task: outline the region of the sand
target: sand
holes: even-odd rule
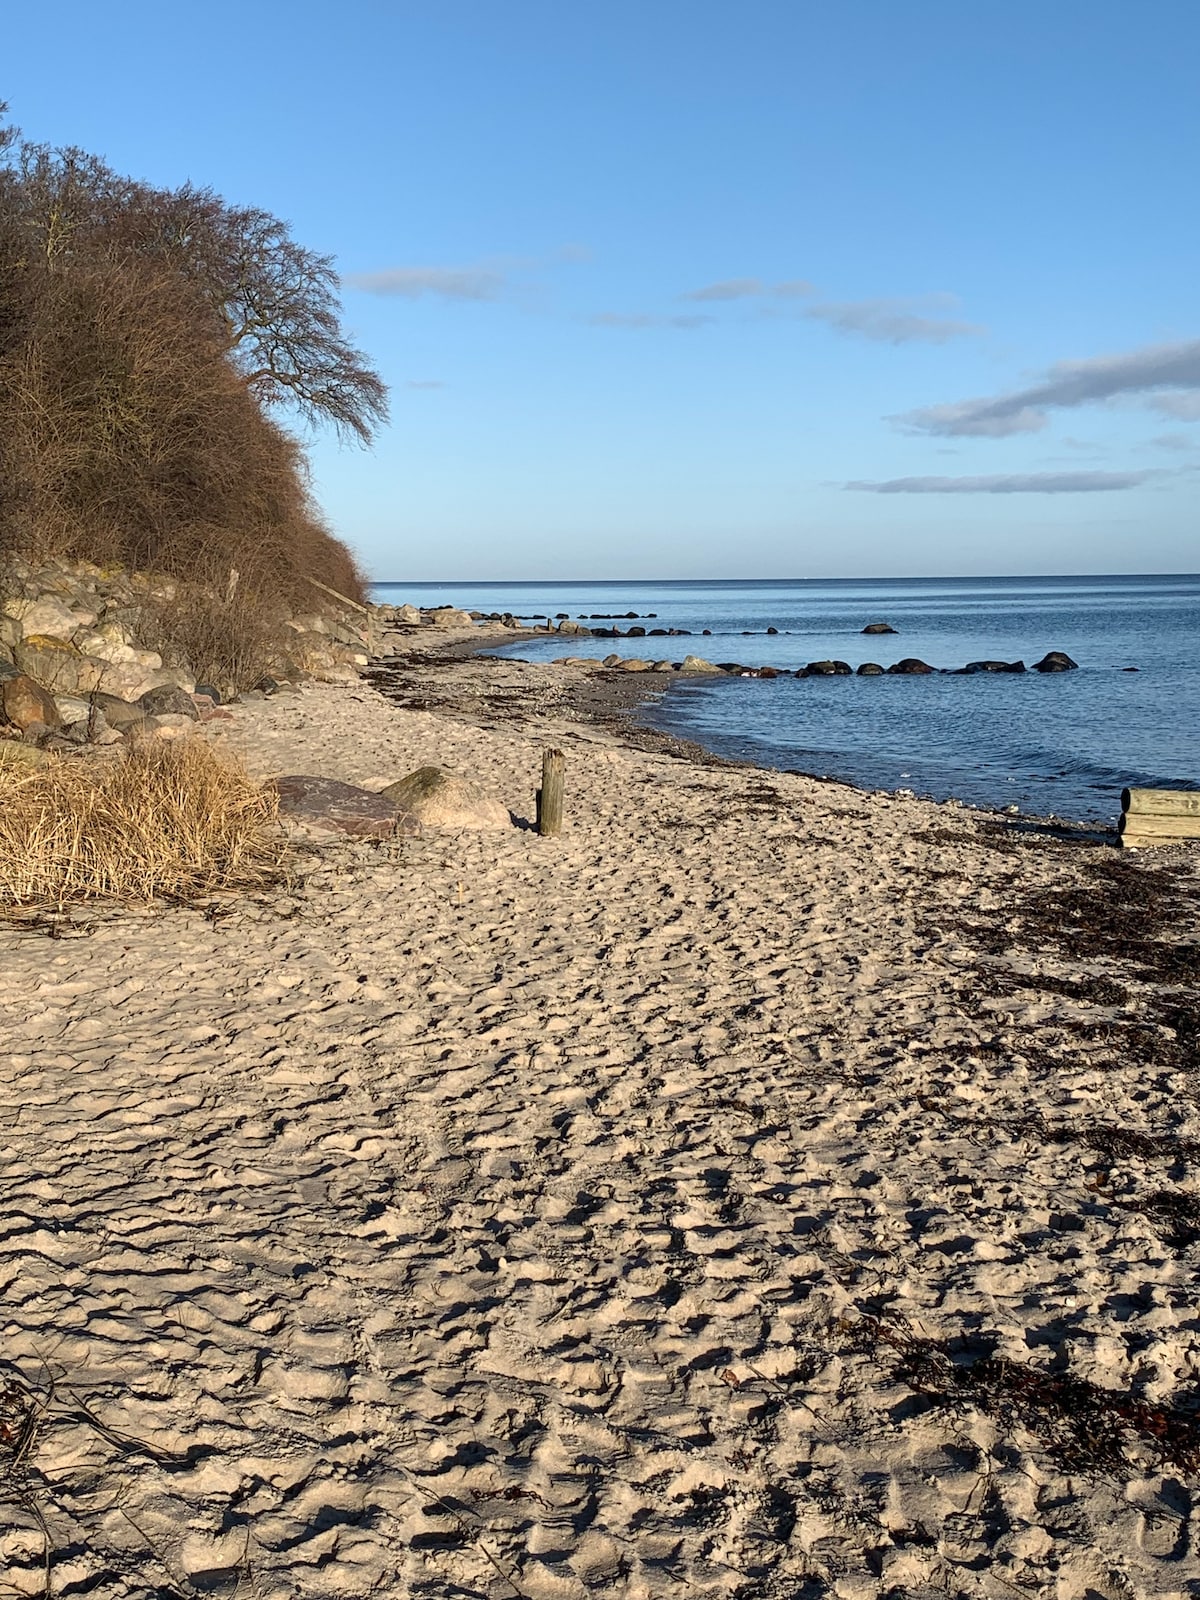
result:
[[[399,709],[369,687],[315,686],[242,708],[204,732],[260,773],[317,772],[377,788],[428,762],[484,778],[519,818],[530,819],[541,750],[552,741],[568,752],[568,830],[549,841],[524,828],[328,846],[293,887],[254,899],[102,918],[81,938],[0,930],[0,1037],[4,1042],[3,1358],[45,1409],[24,1462],[0,1442],[0,1570],[13,1593],[42,1593],[44,1528],[53,1551],[52,1592],[96,1597],[493,1596],[1045,1596],[1084,1600],[1200,1595],[1200,1532],[1194,1478],[1154,1447],[1152,1410],[1117,1425],[1109,1461],[1056,1430],[1047,1396],[1063,1373],[1163,1408],[1197,1383],[1196,1247],[1135,1202],[1165,1191],[1193,1195],[1200,1113],[1156,984],[1134,977],[1125,996],[1085,982],[1115,967],[1049,939],[988,952],[1025,897],[1082,883],[1115,853],[1097,844],[1005,835],[970,811],[627,747],[613,729],[561,720],[565,669],[474,664],[429,673],[461,692],[439,710]],[[937,1404],[937,1352],[912,1340],[944,1341],[962,1370],[989,1352],[1008,1399]],[[1151,1135],[1140,1155],[1094,1149],[1082,1136],[1113,1128]],[[1021,1413],[1025,1371],[1052,1380]],[[1155,864],[1123,859],[1156,895]],[[1171,895],[1195,883],[1187,857]]]

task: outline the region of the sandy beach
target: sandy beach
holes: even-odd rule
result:
[[[583,670],[471,660],[389,668],[388,688],[318,684],[237,706],[202,732],[260,774],[319,773],[378,789],[426,763],[478,777],[526,824],[546,745],[566,751],[568,824],[557,840],[526,827],[323,845],[286,889],[206,906],[104,916],[61,937],[1,928],[0,1031],[5,1047],[3,1275],[2,1421],[35,1399],[41,1422],[27,1450],[0,1428],[0,1571],[10,1593],[50,1593],[133,1600],[164,1596],[713,1597],[1037,1596],[1093,1600],[1200,1596],[1197,1041],[1195,852],[1119,856],[1108,844],[948,806],[699,759],[668,741],[626,737]]]

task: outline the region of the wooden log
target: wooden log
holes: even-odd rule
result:
[[[1118,822],[1118,831],[1123,835],[1127,833],[1177,839],[1200,838],[1200,815],[1167,815],[1148,813],[1124,813]]]
[[[306,574],[310,583],[323,592],[351,609],[365,616],[371,616],[371,609],[337,591],[320,581]]]
[[[1123,849],[1142,849],[1184,844],[1189,842],[1186,838],[1176,835],[1138,833],[1130,832],[1120,834],[1118,842]]]
[[[1127,813],[1172,816],[1200,817],[1200,791],[1128,788],[1121,791],[1122,810]]]
[[[542,786],[537,792],[537,832],[543,836],[555,835],[561,832],[565,781],[565,755],[560,749],[548,749],[543,756]]]

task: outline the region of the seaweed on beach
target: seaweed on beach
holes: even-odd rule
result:
[[[944,924],[969,939],[981,953],[1002,954],[1014,948],[1059,948],[1076,963],[1082,959],[1119,960],[1124,970],[1152,982],[1186,984],[1200,980],[1200,946],[1191,938],[1169,937],[1193,930],[1200,889],[1194,876],[1174,867],[1153,867],[1120,859],[1082,862],[1076,880],[1031,888],[1005,908],[1002,921],[992,917],[985,922],[962,916]]]
[[[1130,993],[1126,987],[1107,977],[1095,976],[1073,979],[1047,974],[989,968],[981,970],[979,981],[975,985],[975,993],[983,997],[1004,997],[1023,990],[1058,995],[1069,999],[1107,1007],[1123,1006],[1129,1003]]]
[[[1146,1217],[1167,1244],[1176,1249],[1184,1249],[1200,1240],[1200,1196],[1173,1190],[1156,1190],[1146,1195],[1121,1199],[1115,1202],[1124,1209]]]
[[[1140,1465],[1131,1458],[1131,1449],[1149,1450],[1158,1464],[1192,1475],[1200,1472],[1200,1415],[1192,1404],[1160,1405],[1137,1398],[1126,1390],[1110,1390],[1066,1372],[1050,1372],[1004,1357],[981,1353],[972,1359],[954,1351],[950,1342],[921,1337],[871,1317],[841,1324],[855,1350],[877,1360],[886,1351],[892,1376],[935,1404],[961,1414],[970,1409],[981,1411],[1002,1425],[1021,1424],[1067,1471],[1122,1474]]]
[[[1184,1160],[1200,1156],[1200,1140],[1171,1133],[1158,1134],[1111,1126],[1091,1125],[1048,1124],[1042,1117],[1031,1116],[997,1124],[1016,1136],[1032,1138],[1044,1146],[1052,1144],[1075,1144],[1114,1160],[1125,1158],[1150,1159],[1168,1158]]]

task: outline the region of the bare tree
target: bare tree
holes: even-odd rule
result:
[[[116,261],[126,254],[167,264],[198,291],[222,322],[230,360],[260,403],[293,408],[311,424],[332,423],[339,432],[368,444],[388,414],[384,381],[346,337],[340,322],[339,280],[331,259],[298,244],[286,223],[261,209],[231,207],[210,190],[188,186],[164,191],[120,177],[99,159],[74,148],[58,150],[17,140],[11,130],[0,130],[0,149],[11,146],[0,180],[0,215],[18,221],[31,251],[57,269],[80,257],[100,255]]]
[[[381,379],[343,334],[340,320],[339,281],[332,259],[299,245],[287,224],[262,209],[230,207],[211,191],[187,185],[177,191],[157,191],[130,184],[110,225],[113,238],[123,235],[138,252],[160,254],[199,288],[223,322],[232,358],[250,389],[266,404],[292,406],[313,423],[327,422],[367,443],[387,415],[386,389]]]

